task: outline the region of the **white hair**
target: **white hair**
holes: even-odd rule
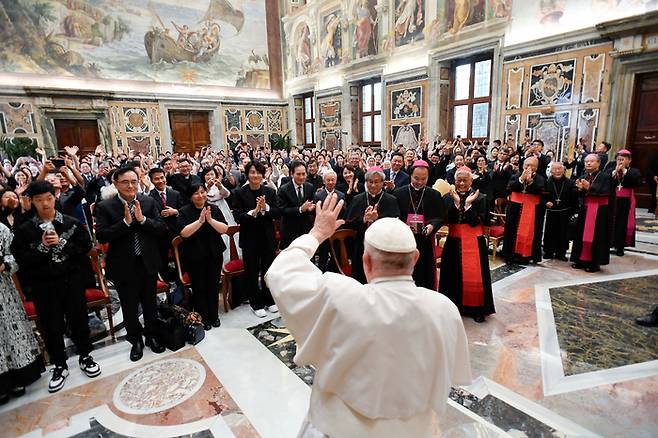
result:
[[[367,252],[371,259],[374,267],[384,270],[397,271],[408,270],[413,270],[414,266],[414,262],[415,250],[408,253],[397,253],[382,251],[365,242],[364,243],[364,251]]]
[[[323,177],[323,181],[328,176],[332,176],[332,175],[337,178],[337,173],[335,171],[331,170],[328,170],[324,172]]]

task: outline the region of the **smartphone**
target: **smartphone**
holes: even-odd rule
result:
[[[58,169],[64,166],[65,164],[65,163],[64,159],[54,158],[50,160],[51,161],[55,168]]]

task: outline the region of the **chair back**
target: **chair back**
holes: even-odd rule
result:
[[[229,226],[225,234],[229,237],[229,247],[230,261],[239,260],[239,258],[237,250],[237,246],[235,240],[235,236],[240,230],[240,225],[232,225],[234,226]]]
[[[506,215],[507,198],[497,198],[494,202],[493,222],[500,225],[505,225]]]
[[[88,252],[88,256],[90,261],[91,267],[93,271],[100,289],[103,293],[106,298],[109,298],[109,292],[104,274],[102,269],[98,252],[96,249],[93,249]]]
[[[357,234],[355,230],[347,229],[342,229],[336,231],[329,239],[329,245],[331,256],[336,263],[341,274],[346,275],[343,268],[349,266],[350,260],[348,256],[345,241],[348,239],[354,239]],[[339,245],[340,255],[337,256],[335,246]]]
[[[175,263],[177,268],[178,274],[180,281],[184,283],[183,278],[183,274],[180,255],[180,250],[179,245],[185,240],[180,235],[175,237],[172,241],[172,247],[173,247]]]

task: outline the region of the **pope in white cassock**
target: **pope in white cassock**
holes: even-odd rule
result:
[[[323,274],[310,260],[321,243],[332,235],[343,222],[337,219],[343,203],[334,194],[316,208],[316,221],[310,233],[299,237],[275,259],[265,278],[285,323],[297,342],[295,361],[298,365],[313,365],[317,371],[312,391],[308,415],[300,431],[299,437],[353,438],[358,437],[429,437],[431,430],[432,412],[443,414],[450,386],[470,383],[471,378],[466,334],[457,308],[448,298],[437,292],[415,286],[411,275],[418,256],[415,240],[409,227],[395,218],[382,218],[373,223],[365,232],[363,263],[368,284],[363,285],[352,278],[329,272]]]

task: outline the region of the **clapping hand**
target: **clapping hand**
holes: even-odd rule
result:
[[[205,223],[208,217],[208,208],[202,208],[198,220],[200,224],[201,224]]]
[[[373,206],[368,206],[365,211],[364,214],[364,220],[367,222],[373,222],[377,220],[378,216],[377,205]]]
[[[165,206],[165,207],[161,212],[161,216],[163,217],[167,217],[174,216],[178,214],[178,210],[175,209],[169,206]]]
[[[308,200],[304,202],[301,207],[301,212],[313,211],[315,208],[315,204],[311,201]]]
[[[452,189],[450,193],[451,193],[453,200],[453,201],[455,204],[456,205],[460,205],[461,200],[457,192],[453,189]]]
[[[465,203],[468,206],[472,204],[478,198],[479,194],[479,189],[478,189],[467,197]]]
[[[141,223],[145,219],[142,212],[140,202],[137,200],[135,200],[135,206],[134,210],[135,214],[135,218],[137,221]]]

